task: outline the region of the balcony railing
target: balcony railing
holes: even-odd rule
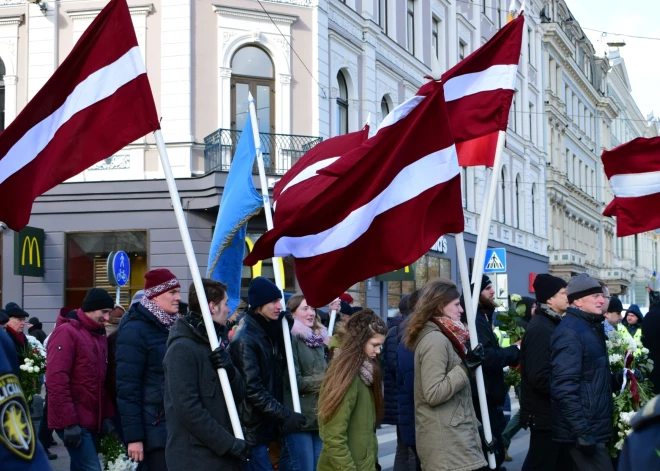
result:
[[[282,175],[288,170],[308,151],[317,144],[321,142],[322,138],[307,136],[260,133],[261,147],[266,173],[270,175]],[[204,164],[205,174],[214,171],[229,171],[234,154],[242,131],[226,129],[220,129],[205,137]],[[252,173],[258,173],[256,159]]]

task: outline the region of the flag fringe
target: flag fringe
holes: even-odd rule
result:
[[[255,211],[247,215],[242,219],[239,222],[236,226],[235,229],[226,235],[222,244],[219,248],[213,262],[207,270],[207,277],[211,277],[215,269],[224,250],[230,246],[237,232],[254,216],[258,215],[264,207],[260,207]]]

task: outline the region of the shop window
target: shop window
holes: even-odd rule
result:
[[[430,280],[437,277],[451,279],[451,260],[435,256],[430,254],[426,254],[416,262],[415,267],[415,283],[416,289],[420,289]]]
[[[131,265],[130,282],[120,290],[120,302],[124,308],[128,308],[130,301],[135,293],[144,288],[144,275],[148,270],[148,247],[146,231],[131,231],[109,232],[92,232],[70,233],[66,234],[65,295],[65,306],[70,309],[79,308],[88,290],[95,287],[106,289],[114,299],[116,295],[116,288],[110,286],[107,276],[107,259],[111,251],[125,251],[130,259]]]
[[[404,295],[413,293],[416,289],[416,281],[391,281],[387,283],[388,289],[388,306],[389,310],[394,310],[398,309],[399,302]]]

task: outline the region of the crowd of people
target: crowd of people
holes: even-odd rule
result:
[[[284,303],[280,289],[264,276],[251,280],[245,305],[238,313],[229,313],[227,287],[219,281],[201,280],[219,344],[213,351],[195,285],[190,286],[187,305],[181,299],[181,284],[171,271],[161,268],[146,272],[144,289],[135,295],[128,310],[117,305],[105,289],[89,289],[79,309],[60,311],[54,330],[47,338],[37,317],[28,320],[28,332],[47,347],[46,414],[31,453],[24,440],[3,440],[2,469],[49,470],[48,459],[57,458],[47,451],[54,431],[68,450],[72,471],[100,471],[99,439],[111,435],[126,446],[127,455],[147,471],[214,469],[306,471],[342,470],[369,471],[379,470],[377,428],[382,424],[396,425],[397,445],[394,470],[488,470],[488,455],[493,452],[498,469],[502,469],[512,435],[520,427],[532,431],[523,470],[606,470],[615,468],[606,447],[612,436],[613,393],[620,390],[623,378],[611,375],[606,343],[606,330],[617,330],[658,354],[650,332],[660,316],[660,303],[645,318],[636,304],[624,311],[619,298],[609,296],[608,288],[584,273],[568,281],[548,274],[537,275],[534,285],[536,299],[525,300],[524,337],[512,344],[504,331],[495,328],[498,307],[490,278],[482,276],[476,322],[477,339],[470,339],[462,294],[450,279],[437,278],[401,299],[397,315],[386,321],[369,308],[362,308],[346,293],[322,311],[308,305],[303,294],[295,294]],[[0,345],[5,353],[0,361],[0,401],[11,399],[28,411],[13,387],[28,340],[23,331],[29,314],[13,302],[0,311]],[[619,463],[619,469],[638,469],[639,460],[654,460],[652,449],[657,449],[660,403],[654,399],[634,423]],[[510,390],[504,382],[504,369],[520,366],[520,411],[513,427],[507,427],[504,412]],[[218,372],[225,370],[242,427],[243,438],[235,438]],[[477,368],[482,367],[492,441],[486,441],[475,379]],[[290,336],[301,413],[295,411],[285,352],[285,334]],[[336,310],[338,319],[333,336],[328,335],[329,313]]]

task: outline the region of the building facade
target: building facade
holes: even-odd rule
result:
[[[129,8],[162,124],[162,128],[201,270],[205,270],[212,231],[235,145],[246,118],[248,92],[255,98],[269,185],[279,178],[304,152],[323,139],[361,129],[369,117],[373,128],[396,106],[415,94],[436,59],[444,71],[486,42],[506,21],[509,0],[454,1],[436,0],[232,0],[216,4],[211,1],[158,0],[145,4],[129,0]],[[153,137],[149,135],[36,199],[29,226],[45,229],[44,278],[14,276],[14,232],[5,229],[0,236],[0,301],[17,301],[49,327],[61,307],[77,308],[86,290],[94,286],[108,287],[104,272],[107,255],[114,250],[125,250],[131,257],[133,272],[129,286],[120,292],[124,304],[142,285],[142,275],[147,269],[167,266],[182,280],[184,295],[191,280]],[[513,293],[529,294],[530,275],[547,271],[546,166],[542,62],[542,30],[538,19],[542,1],[528,2],[529,8],[494,217],[490,228],[491,246],[508,248],[510,272],[499,283]],[[58,67],[106,2],[86,1],[26,3],[20,0],[0,0],[0,58],[4,67],[4,127],[8,124]],[[417,280],[380,284],[371,278],[350,288],[360,304],[372,307],[396,306],[401,295],[420,287],[430,277],[440,275],[458,279],[453,237],[446,235],[447,251],[432,250],[417,265]],[[481,168],[462,169],[468,257],[472,256],[487,173]],[[248,249],[265,230],[264,219],[250,221]],[[288,291],[298,288],[291,259],[282,261]],[[257,272],[245,267],[244,286]],[[265,262],[261,274],[272,276],[273,267]]]

